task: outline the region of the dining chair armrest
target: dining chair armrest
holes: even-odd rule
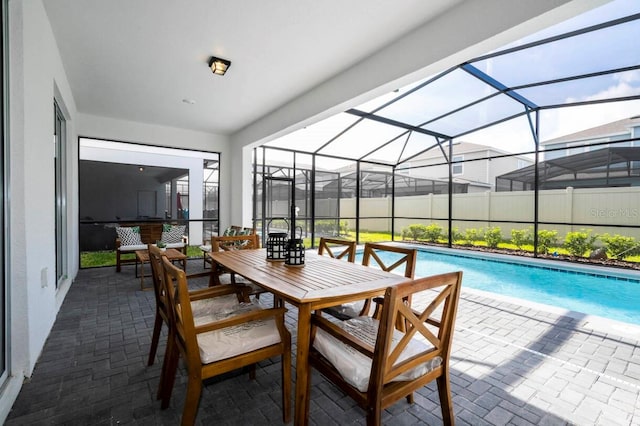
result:
[[[327,319],[319,315],[314,313],[311,320],[312,326],[321,329],[328,334],[337,339],[341,342],[353,348],[368,357],[372,358],[374,354],[374,347],[368,344],[362,340],[336,325]]]
[[[249,293],[251,289],[248,286],[240,284],[227,284],[229,285],[218,286],[195,290],[189,292],[190,301],[205,299],[232,294],[238,295],[239,301],[244,302],[248,301]]]
[[[234,326],[236,325],[245,324],[251,321],[262,320],[270,318],[273,318],[280,321],[284,321],[284,316],[287,310],[286,308],[272,308],[268,309],[260,309],[236,315],[231,317],[200,325],[195,328],[196,334],[198,334]]]

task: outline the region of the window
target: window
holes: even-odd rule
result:
[[[455,175],[462,175],[463,173],[463,166],[464,156],[462,155],[456,155],[458,156],[453,156],[452,161],[452,174]]]
[[[54,99],[54,121],[55,167],[55,224],[56,246],[56,286],[58,286],[67,274],[67,219],[66,168],[66,122],[57,102]]]

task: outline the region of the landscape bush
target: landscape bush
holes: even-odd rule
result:
[[[557,244],[557,231],[543,230],[538,230],[538,252],[542,254],[548,254],[551,247]]]
[[[417,241],[423,239],[428,226],[421,224],[412,224],[402,230],[402,234],[403,238],[406,238]]]
[[[597,235],[591,235],[591,230],[581,230],[567,233],[564,243],[564,248],[568,251],[571,256],[578,257],[582,257],[585,253],[593,250],[595,246],[594,244],[597,238]]]
[[[464,235],[461,233],[457,227],[453,227],[451,231],[451,241],[455,243],[456,241],[460,241],[464,239]]]
[[[484,239],[487,244],[488,248],[497,248],[500,242],[502,242],[502,232],[500,227],[494,227],[492,228],[486,228],[484,235]]]
[[[522,250],[524,245],[529,245],[533,243],[532,231],[529,227],[529,229],[511,229],[511,242],[520,250]]]
[[[635,238],[618,235],[603,234],[600,238],[605,245],[605,248],[608,255],[617,259],[622,260],[627,257],[640,254],[640,243],[636,242]]]
[[[428,242],[437,242],[442,236],[443,228],[436,223],[432,223],[426,227],[424,231],[423,236]]]
[[[480,239],[481,239],[481,234],[477,229],[471,228],[469,228],[465,230],[464,236],[464,240],[466,241],[465,245],[473,245],[474,242]]]

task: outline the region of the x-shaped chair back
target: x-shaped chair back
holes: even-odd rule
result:
[[[211,239],[212,252],[248,249],[259,249],[259,239],[257,234],[252,234],[250,235],[220,236],[212,236]]]
[[[362,264],[370,267],[373,261],[375,264],[385,271],[391,272],[403,266],[404,266],[403,274],[405,277],[412,278],[414,277],[417,252],[415,249],[388,245],[377,243],[366,243],[365,245]],[[395,262],[387,264],[377,255],[381,252],[390,252],[397,253],[401,255]]]
[[[341,259],[346,257],[347,261],[352,263],[355,261],[356,249],[356,242],[347,240],[321,237],[318,249],[318,255],[327,255],[332,258]],[[343,250],[337,253],[336,249]]]
[[[403,273],[406,278],[414,278],[417,253],[416,249],[388,245],[377,243],[366,243],[364,250],[362,262],[363,266],[371,266],[375,264],[383,270],[388,272],[392,272],[396,270]],[[390,252],[399,254],[400,257],[391,262],[385,262],[378,254],[382,252]],[[360,315],[364,315],[368,313],[371,305],[371,299],[367,299],[361,311]],[[374,317],[378,316],[379,311],[375,310]],[[402,271],[401,267],[404,267],[404,271]],[[400,322],[398,327],[401,327]]]

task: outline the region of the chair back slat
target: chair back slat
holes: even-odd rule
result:
[[[212,236],[211,239],[212,252],[227,251],[247,249],[255,249],[259,248],[259,239],[257,234],[253,233],[254,234],[227,236]]]
[[[391,272],[403,266],[405,268],[403,273],[404,277],[413,278],[415,272],[415,268],[417,253],[415,249],[403,247],[399,247],[377,243],[366,243],[365,245],[362,264],[370,267],[372,258],[378,266],[383,270]],[[391,252],[400,254],[402,256],[393,263],[388,265],[382,260],[378,254],[380,252]]]
[[[318,249],[318,254],[322,255],[326,254],[332,258],[341,259],[347,256],[347,261],[352,263],[355,262],[356,248],[356,242],[348,240],[329,238],[321,237]],[[344,249],[340,253],[336,254],[334,252],[335,248],[340,248]]]

